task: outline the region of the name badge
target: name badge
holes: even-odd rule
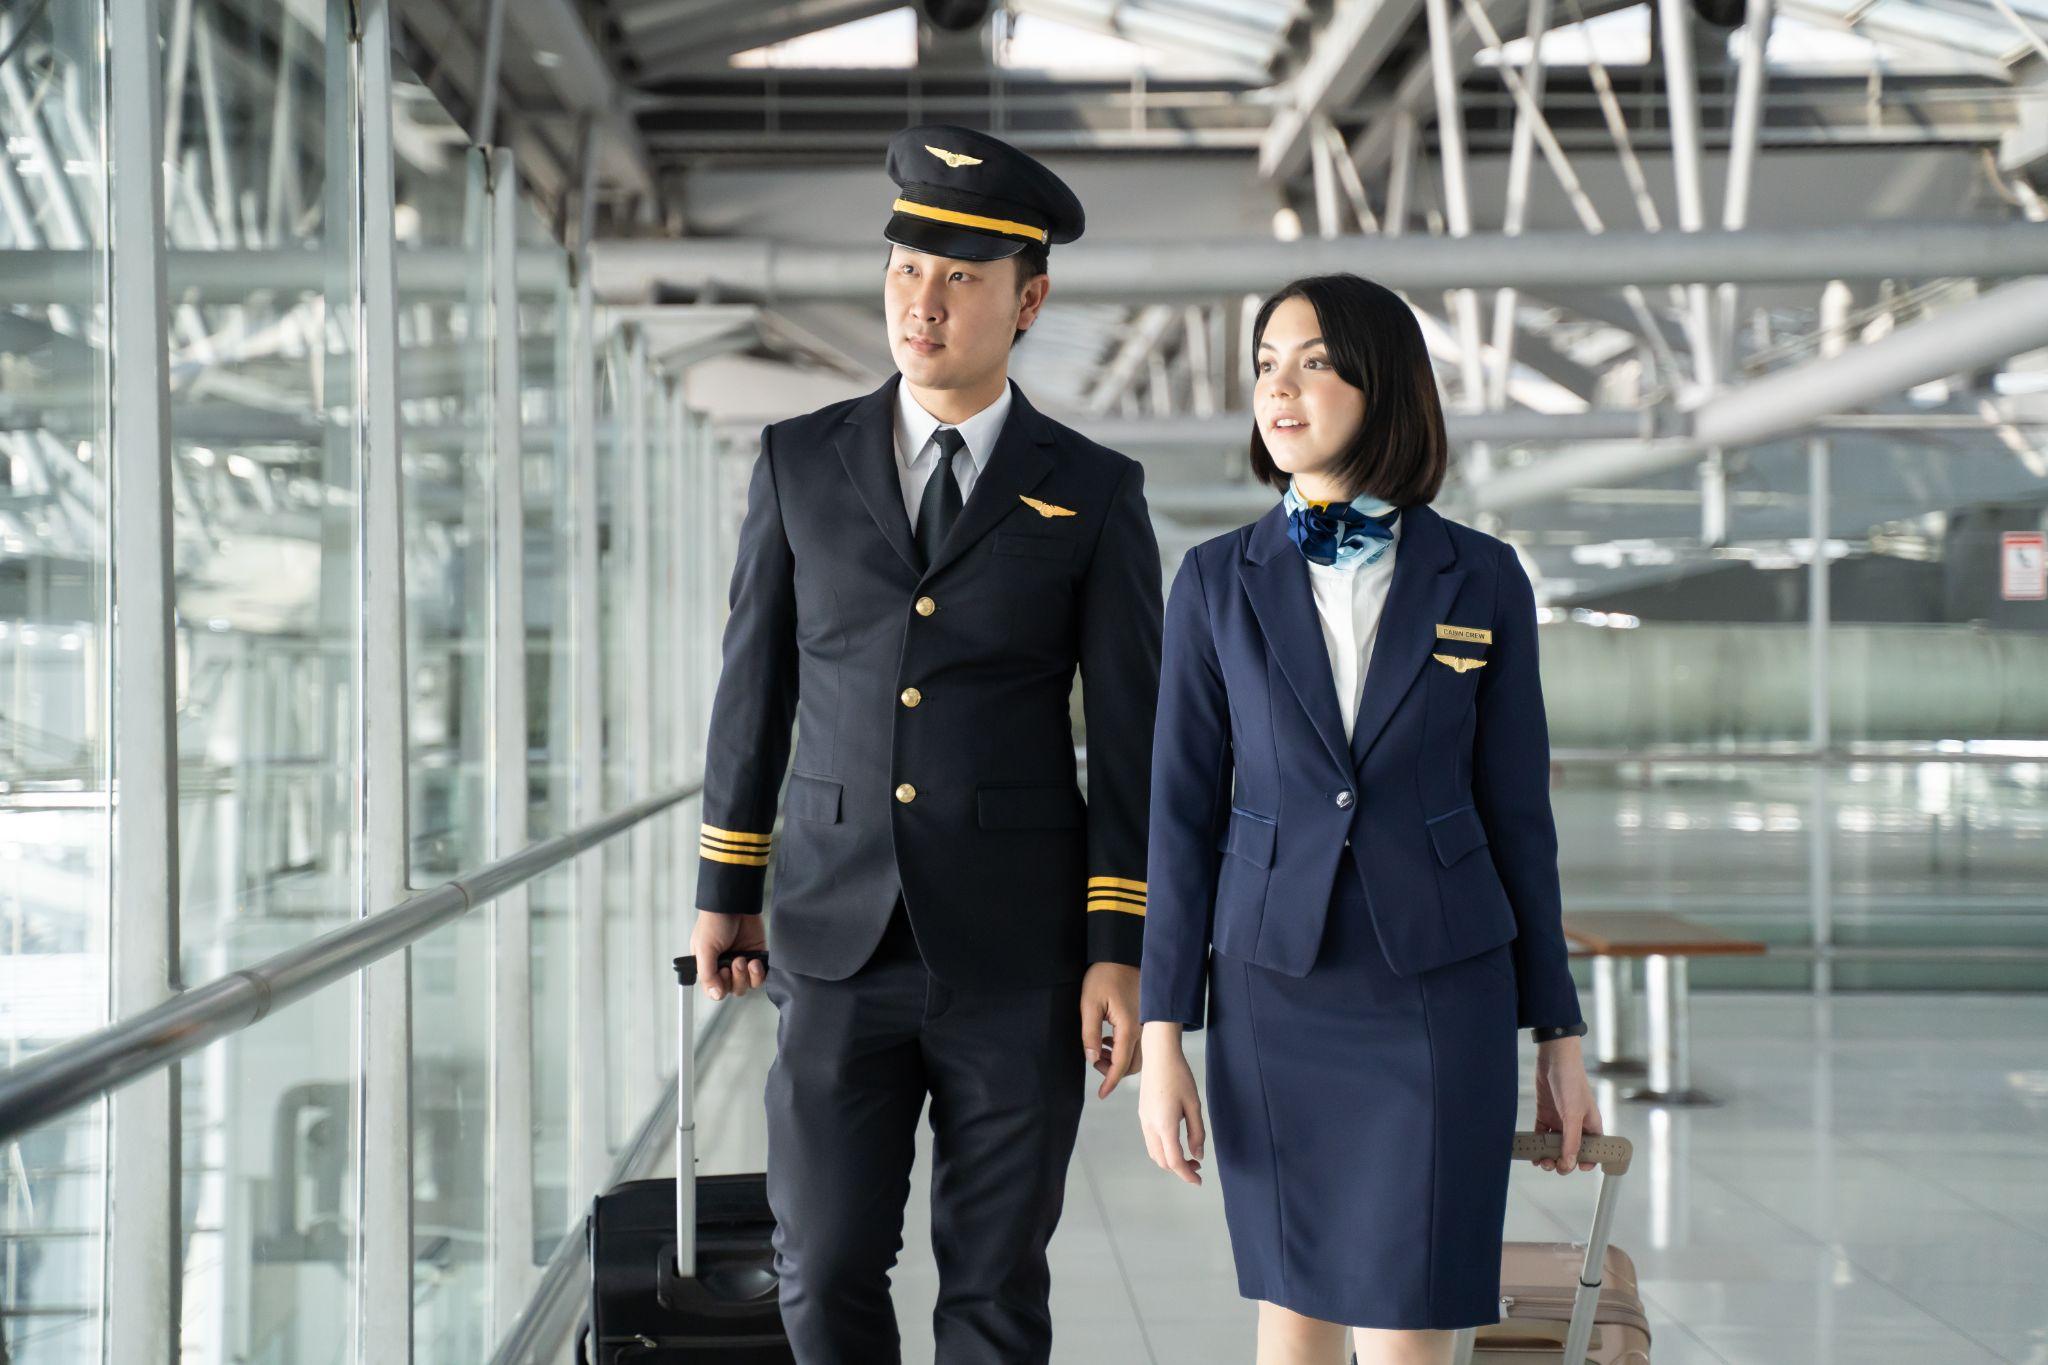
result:
[[[1440,623],[1435,628],[1437,638],[1451,640],[1485,644],[1491,642],[1491,631],[1485,628],[1464,627]]]

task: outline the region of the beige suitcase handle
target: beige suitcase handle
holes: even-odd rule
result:
[[[1605,1175],[1619,1176],[1628,1170],[1632,1155],[1632,1143],[1625,1137],[1588,1135],[1581,1137],[1579,1159],[1597,1163]],[[1562,1157],[1563,1139],[1561,1134],[1520,1131],[1513,1138],[1512,1160],[1523,1161]]]

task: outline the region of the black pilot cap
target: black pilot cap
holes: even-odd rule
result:
[[[931,124],[904,129],[888,145],[886,168],[900,191],[883,234],[888,241],[922,252],[956,259],[993,260],[1014,256],[1032,244],[1068,243],[1081,235],[1084,225],[1083,206],[1065,183],[1036,159],[985,133],[953,125]]]

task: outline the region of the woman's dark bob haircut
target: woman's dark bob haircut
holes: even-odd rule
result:
[[[1253,333],[1255,375],[1258,345],[1276,308],[1289,298],[1304,298],[1315,310],[1327,354],[1338,376],[1364,394],[1364,418],[1360,430],[1336,460],[1331,473],[1352,499],[1366,492],[1400,507],[1429,503],[1438,495],[1448,467],[1445,425],[1433,371],[1420,327],[1408,306],[1389,289],[1357,275],[1345,273],[1298,278],[1265,300],[1257,313]],[[1251,472],[1268,486],[1284,490],[1292,476],[1273,461],[1255,419],[1249,450]]]

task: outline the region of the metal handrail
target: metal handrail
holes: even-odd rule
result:
[[[444,924],[600,844],[701,791],[701,782],[641,801],[580,828],[541,842],[471,873],[416,894],[392,908],[356,920],[258,963],[178,994],[151,1009],[63,1042],[0,1074],[0,1142],[19,1135],[120,1086],[157,1071],[402,948]]]

